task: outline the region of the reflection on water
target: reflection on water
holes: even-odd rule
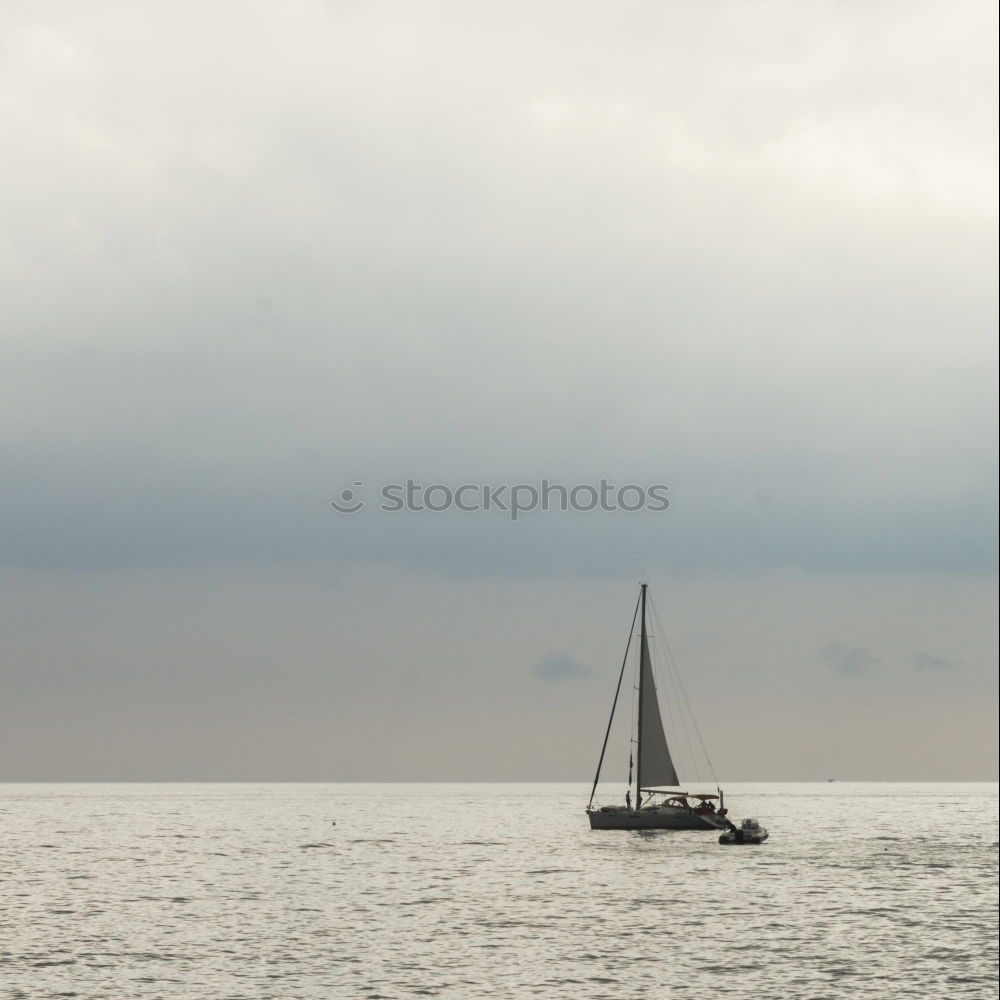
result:
[[[583,809],[589,788],[564,785],[0,785],[0,982],[4,998],[309,998],[511,997],[596,998],[751,996],[758,998],[996,996],[997,788],[995,784],[822,784],[731,785],[726,796],[733,817],[758,816],[772,835],[762,847],[721,848],[714,833],[590,831]]]

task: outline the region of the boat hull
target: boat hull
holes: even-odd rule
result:
[[[610,830],[686,830],[717,831],[724,828],[724,823],[713,816],[680,809],[630,810],[619,808],[588,811],[591,829]]]
[[[755,834],[745,833],[741,830],[736,830],[738,831],[726,833],[720,836],[719,841],[720,845],[757,845],[761,844],[768,839],[768,834],[766,830]]]
[[[723,845],[745,844],[754,845],[763,843],[768,837],[768,832],[766,828],[760,825],[758,820],[753,818],[744,819],[739,828],[732,826],[719,837],[719,843]]]

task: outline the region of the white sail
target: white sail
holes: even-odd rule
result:
[[[641,702],[639,755],[641,770],[639,777],[643,788],[666,787],[675,787],[680,783],[670,755],[663,727],[652,670],[647,638],[644,634],[641,639],[640,668]]]

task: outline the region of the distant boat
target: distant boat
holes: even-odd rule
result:
[[[717,788],[718,794],[702,793],[693,794],[680,790],[678,776],[667,743],[654,680],[647,633],[647,585],[642,583],[639,597],[595,777],[586,812],[592,829],[642,830],[651,829],[694,830],[720,830],[728,827],[722,790]],[[623,805],[594,807],[594,801],[635,629],[636,616],[640,619],[639,644],[639,672],[637,710],[635,721],[635,806],[631,800],[633,770],[631,753],[629,758],[628,787]]]

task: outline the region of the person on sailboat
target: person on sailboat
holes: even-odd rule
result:
[[[627,809],[631,811],[632,806],[631,805],[631,798],[630,791],[626,791],[625,800]]]

